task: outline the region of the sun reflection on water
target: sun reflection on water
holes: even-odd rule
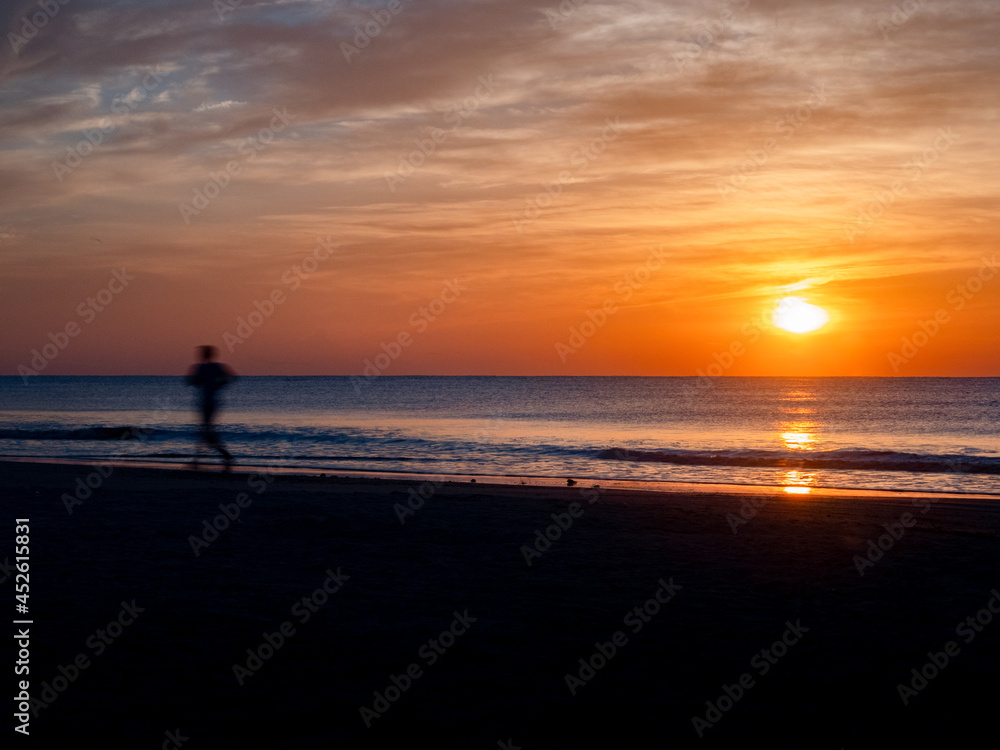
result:
[[[781,433],[780,436],[785,448],[789,450],[814,450],[817,443],[816,432],[806,431],[816,427],[816,424],[812,422],[796,422],[794,423],[784,423],[781,428],[787,430]]]
[[[815,482],[816,477],[815,473],[796,470],[787,470],[781,479],[781,483],[783,486],[783,491],[788,494],[808,494],[814,489],[810,486]]]
[[[802,418],[808,415],[815,415],[818,411],[810,404],[816,402],[816,394],[810,389],[799,388],[791,390],[784,394],[781,400],[789,403],[781,409],[783,418],[778,427],[778,436],[784,449],[791,452],[803,452],[814,451],[820,447],[818,431],[822,426],[821,422]],[[796,495],[806,495],[811,493],[812,487],[816,480],[816,473],[794,469],[788,469],[781,478],[780,482],[785,493]]]

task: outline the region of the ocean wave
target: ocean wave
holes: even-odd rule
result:
[[[1000,474],[1000,457],[957,455],[936,455],[860,449],[842,449],[827,451],[793,452],[784,451],[752,450],[689,451],[684,450],[641,451],[622,448],[609,448],[598,452],[597,458],[633,462],[649,462],[696,466],[734,466],[821,470],[826,469],[896,471],[900,472],[935,473]]]
[[[71,428],[34,428],[0,429],[0,440],[63,440],[86,441],[125,440],[147,440],[196,439],[200,429],[195,425],[177,428],[138,426],[94,426]],[[320,431],[312,429],[261,430],[250,426],[224,423],[216,426],[224,439],[248,441],[257,444],[283,443],[324,444],[340,445],[345,444],[368,445],[372,443],[413,442],[405,438],[388,439],[383,436]]]
[[[162,433],[154,428],[129,426],[113,426],[111,427],[92,427],[72,429],[0,429],[0,439],[9,440],[138,440]]]

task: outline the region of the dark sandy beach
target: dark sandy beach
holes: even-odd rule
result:
[[[588,486],[546,488],[460,483],[426,486],[422,505],[413,482],[114,468],[89,498],[74,489],[92,467],[3,462],[2,499],[7,536],[1,591],[14,603],[14,518],[30,518],[31,596],[31,747],[357,748],[423,745],[445,748],[787,747],[802,748],[961,746],[992,721],[1000,692],[1000,503],[987,500],[800,496],[779,494],[759,497],[755,516],[741,495],[607,491]]]

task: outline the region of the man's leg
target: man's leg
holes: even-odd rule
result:
[[[208,445],[216,450],[222,457],[224,461],[224,470],[229,471],[233,462],[231,454],[224,446],[212,423],[215,410],[215,403],[210,403],[205,405],[203,413],[204,420],[206,441]]]
[[[196,452],[192,464],[192,468],[198,468],[205,447],[212,447],[213,443],[211,419],[214,411],[214,404],[207,402],[202,402],[200,410],[201,422],[198,440],[196,446]]]

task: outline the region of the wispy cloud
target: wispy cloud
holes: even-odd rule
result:
[[[42,266],[56,276],[99,267],[109,254],[156,270],[145,277],[154,288],[160,279],[187,278],[193,304],[212,310],[205,334],[229,320],[229,306],[216,301],[213,288],[238,309],[258,285],[269,283],[267,260],[330,233],[343,245],[335,274],[301,298],[315,322],[327,299],[350,299],[357,311],[335,319],[323,333],[367,352],[355,325],[368,319],[375,340],[411,302],[454,272],[478,279],[441,343],[435,371],[457,371],[486,317],[518,325],[547,315],[541,327],[578,316],[586,296],[598,297],[617,275],[654,246],[667,245],[674,269],[627,302],[689,315],[699,304],[729,305],[718,318],[738,314],[738,300],[753,304],[761,289],[823,282],[832,297],[839,285],[974,267],[997,235],[997,106],[988,94],[1000,74],[996,52],[1000,18],[986,2],[929,3],[885,33],[892,6],[853,0],[649,0],[571,4],[533,0],[73,0],[26,38],[37,2],[8,3],[0,13],[0,249],[9,279],[36,279]],[[931,145],[940,127],[960,137],[853,243],[843,231],[893,180],[906,179],[906,162]],[[207,175],[238,161],[242,168],[192,228],[178,220],[178,204],[206,183]],[[275,107],[294,114],[294,122],[251,160],[241,151],[267,131]],[[98,144],[79,168],[57,180],[52,167],[105,125]],[[511,220],[527,211],[525,201],[557,182],[560,196],[519,232]],[[356,351],[344,346],[315,360],[321,371],[353,372]],[[610,117],[621,123],[622,134],[592,159],[580,157]],[[162,318],[169,282],[136,303],[149,324]],[[820,86],[825,100],[799,114]],[[739,190],[720,194],[720,185],[739,178]],[[386,175],[407,171],[406,179],[387,185]],[[105,244],[98,261],[90,236]],[[262,264],[243,265],[244,257],[264,257]],[[484,97],[483,75],[496,84]]]

